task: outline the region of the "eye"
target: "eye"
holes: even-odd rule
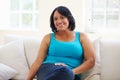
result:
[[[55,21],[59,18],[56,17],[54,17],[53,20]]]
[[[62,19],[67,18],[64,16],[59,17]]]

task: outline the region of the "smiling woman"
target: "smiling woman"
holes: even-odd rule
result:
[[[52,12],[50,16],[50,26],[52,33],[47,33],[42,40],[38,53],[38,54],[35,60],[30,68],[30,70],[26,78],[26,80],[30,80],[34,78],[35,75],[37,75],[37,80],[75,80],[79,80],[81,77],[81,73],[85,72],[94,66],[95,62],[94,51],[93,47],[91,43],[85,34],[81,32],[74,31],[75,27],[75,20],[70,10],[65,6],[57,6]]]

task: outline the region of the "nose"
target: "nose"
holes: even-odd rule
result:
[[[61,24],[62,22],[61,18],[60,20],[59,18],[57,21],[58,24]]]

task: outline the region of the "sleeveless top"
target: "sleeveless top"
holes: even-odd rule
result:
[[[55,34],[53,33],[51,34],[50,45],[49,43],[48,53],[46,58],[43,63],[63,63],[65,64],[72,69],[73,68],[74,68],[80,65],[83,61],[83,50],[80,40],[80,33],[78,32],[76,32],[76,36],[74,40],[72,41],[66,42],[57,40],[55,37]]]

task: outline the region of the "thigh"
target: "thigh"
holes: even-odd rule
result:
[[[54,64],[50,63],[44,63],[46,64],[42,64],[39,69],[37,73],[37,80],[47,80],[49,74],[51,74],[54,68]]]
[[[53,75],[51,76],[50,76],[48,80],[57,80],[55,79],[60,80],[74,80],[74,74],[72,70],[66,66],[56,66],[54,70],[54,73],[50,75]]]
[[[57,80],[55,79],[60,80],[74,80],[74,75],[72,71],[72,70],[65,66],[57,66],[51,63],[44,63],[46,64],[42,64],[37,73],[37,80]]]

